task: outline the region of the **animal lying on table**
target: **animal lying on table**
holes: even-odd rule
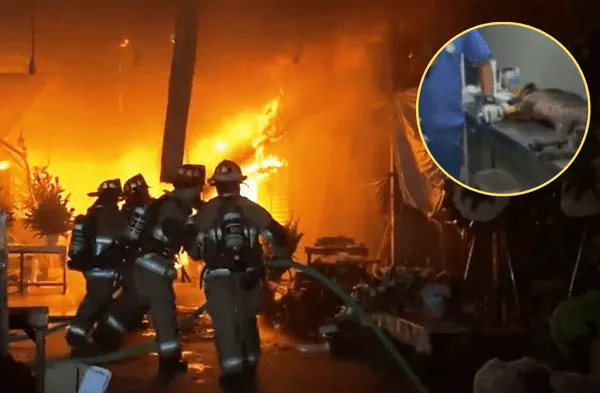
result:
[[[541,150],[549,146],[561,147],[566,144],[570,149],[575,150],[579,147],[584,135],[588,118],[588,103],[584,98],[576,94],[558,89],[540,89],[533,83],[528,83],[520,92],[518,96],[509,101],[509,105],[505,109],[505,115],[519,120],[530,121],[536,121],[550,124],[556,130],[556,141],[547,143],[539,142],[534,150]]]

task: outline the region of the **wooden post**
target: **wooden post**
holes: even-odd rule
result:
[[[9,324],[8,301],[8,278],[7,274],[8,268],[8,243],[7,224],[8,216],[6,212],[0,209],[0,358],[9,355]]]
[[[196,54],[197,36],[199,12],[199,0],[179,0],[179,8],[176,23],[176,28],[169,84],[167,109],[162,147],[160,181],[165,182],[170,182],[178,169],[184,162],[186,133],[193,82]]]

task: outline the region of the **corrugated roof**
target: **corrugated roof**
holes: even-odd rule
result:
[[[0,74],[0,138],[4,138],[15,126],[26,112],[30,109],[36,99],[42,92],[49,81],[48,77],[38,76],[30,76],[26,74],[18,74]]]

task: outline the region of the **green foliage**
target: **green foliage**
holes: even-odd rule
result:
[[[34,231],[37,237],[43,237],[49,235],[64,235],[70,230],[74,209],[68,207],[70,194],[65,195],[65,191],[60,184],[58,177],[54,177],[47,171],[47,167],[34,167],[32,173],[30,186],[32,195],[27,199],[24,207],[26,227]]]

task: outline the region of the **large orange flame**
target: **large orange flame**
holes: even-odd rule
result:
[[[188,142],[188,162],[205,164],[208,172],[212,172],[217,163],[223,159],[231,159],[239,163],[248,178],[241,190],[245,196],[260,203],[258,192],[260,182],[274,172],[285,165],[285,161],[274,155],[267,154],[266,147],[281,137],[281,131],[277,126],[277,117],[283,95],[271,100],[262,109],[255,112],[242,112],[228,118],[207,137]],[[92,157],[88,160],[79,160],[73,165],[74,158],[65,150],[50,159],[49,172],[60,178],[61,182],[71,195],[71,206],[79,213],[83,213],[92,202],[86,194],[91,191],[105,179],[118,177],[125,179],[141,172],[152,187],[151,192],[154,197],[162,196],[163,190],[169,190],[171,185],[159,183],[159,164],[160,152],[156,140],[149,140],[147,144],[130,146],[124,153],[114,158]],[[35,151],[31,150],[29,159],[32,166],[48,164],[47,152],[41,150]],[[204,197],[211,198],[213,190],[207,187]]]
[[[225,158],[232,158],[237,161],[241,160],[242,171],[248,178],[242,188],[242,194],[252,200],[260,203],[260,196],[258,195],[259,183],[286,164],[285,160],[275,155],[265,153],[267,146],[281,138],[283,134],[277,124],[277,118],[283,94],[279,97],[268,102],[260,115],[249,116],[245,114],[240,115],[230,122],[225,129],[218,133],[219,139],[213,142],[212,151],[214,155],[213,161],[217,162]],[[205,158],[207,150],[201,141],[194,151],[200,151]],[[232,154],[236,155],[236,151],[247,152],[245,156],[238,158],[229,156]],[[213,193],[207,192],[205,197],[211,197]]]

